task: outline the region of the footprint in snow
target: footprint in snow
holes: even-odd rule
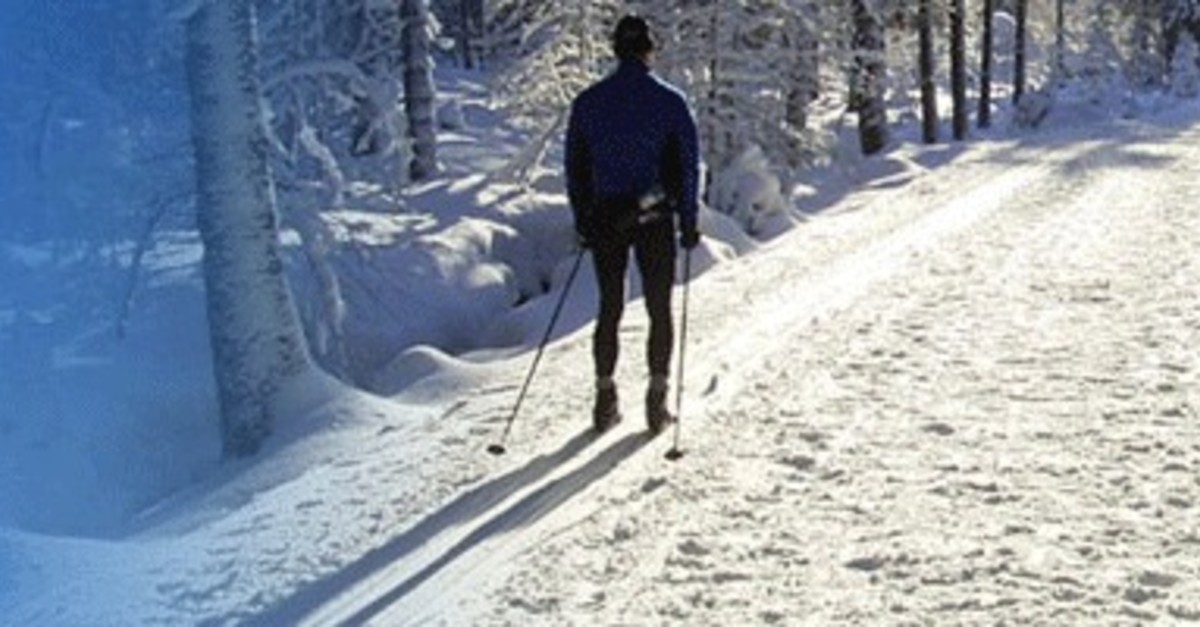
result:
[[[667,479],[660,477],[647,479],[641,486],[641,492],[644,494],[649,494],[659,489],[667,484]]]
[[[1166,573],[1162,573],[1153,571],[1146,571],[1137,577],[1137,583],[1142,586],[1153,588],[1168,588],[1173,586],[1180,581],[1180,577]]]
[[[711,550],[698,543],[695,539],[689,539],[677,545],[677,549],[681,554],[694,557],[702,557],[710,554]]]
[[[941,436],[948,436],[952,435],[956,432],[955,428],[948,424],[940,422],[935,422],[924,426],[920,429],[924,432]]]
[[[885,566],[887,562],[886,558],[879,556],[869,556],[852,559],[844,565],[846,568],[863,572],[874,572],[879,570]]]
[[[777,461],[782,465],[791,468],[797,471],[804,472],[812,470],[816,464],[816,460],[812,457],[800,455],[789,456]]]

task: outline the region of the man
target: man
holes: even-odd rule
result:
[[[599,311],[593,342],[597,393],[593,415],[595,428],[602,433],[620,420],[617,391],[613,377],[618,355],[618,329],[625,301],[624,282],[632,248],[641,277],[650,326],[647,350],[650,380],[646,394],[646,416],[650,432],[659,433],[674,419],[666,408],[673,337],[671,299],[675,270],[675,223],[678,218],[681,245],[690,250],[700,242],[696,224],[699,165],[696,125],[683,94],[649,72],[655,46],[648,25],[641,17],[627,16],[620,20],[611,39],[619,64],[615,71],[580,94],[572,105],[567,134],[566,169],[568,193],[580,242],[592,250],[599,290]]]

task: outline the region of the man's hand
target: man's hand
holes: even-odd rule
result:
[[[691,250],[697,246],[700,240],[700,235],[695,225],[693,224],[686,224],[681,227],[680,244],[685,250]]]

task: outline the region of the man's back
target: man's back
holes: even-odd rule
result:
[[[627,60],[622,62],[616,71],[580,94],[573,105],[568,133],[567,176],[572,202],[591,203],[608,198],[637,197],[658,184],[663,185],[684,210],[694,214],[696,188],[695,173],[697,161],[695,127],[683,96],[676,90],[653,76],[643,62]]]

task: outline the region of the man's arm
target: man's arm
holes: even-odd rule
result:
[[[592,207],[594,193],[593,189],[591,156],[586,137],[582,130],[577,105],[573,105],[568,122],[565,155],[565,169],[568,198],[574,215],[576,232],[586,241],[593,236],[593,225]]]

